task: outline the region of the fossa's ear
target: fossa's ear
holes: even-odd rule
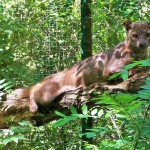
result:
[[[127,31],[131,30],[132,28],[132,21],[128,20],[126,20],[123,24],[123,25]]]

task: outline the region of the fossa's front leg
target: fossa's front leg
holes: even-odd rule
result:
[[[37,112],[38,108],[37,104],[33,98],[30,98],[30,112],[35,113]]]

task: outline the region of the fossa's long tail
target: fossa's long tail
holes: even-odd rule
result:
[[[30,96],[31,87],[29,88],[21,88],[23,89],[19,88],[21,89],[17,89],[13,91],[11,91],[13,92],[7,95],[6,96],[6,100],[12,99],[10,100],[14,99],[18,99],[27,98]]]

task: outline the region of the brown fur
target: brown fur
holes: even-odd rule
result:
[[[85,87],[90,84],[94,83],[99,82],[104,78],[108,76],[113,73],[121,71],[122,67],[132,61],[132,57],[134,60],[138,60],[147,58],[147,49],[150,43],[150,25],[147,23],[133,23],[129,20],[124,23],[124,25],[128,33],[128,36],[124,42],[117,45],[112,51],[108,52],[102,52],[84,60],[65,70],[49,76],[47,77],[43,80],[30,88],[20,89],[15,90],[15,91],[7,96],[7,98],[13,98],[17,99],[30,97],[30,111],[34,113],[38,110],[38,108],[37,103],[44,104],[50,103],[51,102],[58,96],[64,92],[71,90],[75,90],[77,88],[81,87]]]

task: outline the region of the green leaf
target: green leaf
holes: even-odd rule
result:
[[[25,139],[24,135],[12,135],[14,136],[10,137],[11,140],[17,143],[18,143],[18,140],[22,140]]]
[[[148,90],[150,90],[150,85],[145,85],[141,86],[141,88]]]
[[[6,145],[10,142],[14,141],[14,142],[18,143],[18,139],[19,140],[25,139],[24,135],[12,135],[11,137],[5,138],[2,142],[2,144]]]
[[[97,107],[95,110],[94,108],[91,112],[92,117],[93,116],[96,115],[96,114],[98,111]]]
[[[6,138],[1,142],[5,145],[6,145],[13,140],[9,139],[11,138]]]
[[[92,138],[96,136],[96,134],[92,132],[86,132],[85,134],[87,138]]]
[[[107,111],[106,116],[105,114],[105,118],[108,118],[109,117],[111,112]]]
[[[31,130],[31,128],[26,126],[14,126],[16,127],[11,127],[11,131],[15,133],[24,133],[32,131]]]
[[[80,137],[85,135],[87,138],[92,138],[96,136],[96,134],[92,132],[87,132],[83,134],[80,134]]]
[[[65,125],[65,124],[69,121],[64,119],[64,118],[62,119],[60,119],[53,124],[54,127],[57,127]]]
[[[72,116],[80,118],[86,118],[86,116],[82,114],[72,114]]]
[[[98,117],[101,117],[102,116],[104,112],[102,108],[98,113]]]
[[[122,118],[126,118],[128,116],[121,114],[116,114],[117,117]]]
[[[22,126],[27,126],[32,125],[29,121],[23,121],[18,123]]]
[[[73,115],[74,114],[78,114],[77,110],[76,109],[73,105],[70,105],[69,107]]]
[[[76,118],[76,116],[71,116],[73,115],[69,116],[65,118],[64,119],[68,121],[68,122]]]
[[[125,70],[128,70],[140,64],[139,62],[134,62],[134,63],[126,65],[124,67]]]
[[[99,104],[108,104],[113,105],[113,104],[117,105],[118,104],[117,101],[115,101],[113,97],[111,97],[108,95],[102,95],[99,102],[96,103]]]
[[[96,97],[93,97],[89,100],[94,101],[99,101],[100,100],[100,96]]]
[[[121,72],[117,72],[119,73],[114,73],[114,74],[110,76],[109,80],[111,80],[121,75]]]
[[[120,94],[116,94],[114,95],[115,99],[116,100],[120,103],[123,104],[127,104],[132,101],[137,99],[138,97],[138,95],[136,94],[131,94],[125,93],[127,94],[121,93]]]
[[[2,80],[0,80],[0,84],[4,83],[6,80],[4,79]]]
[[[147,60],[142,60],[141,63],[142,66],[150,66],[150,59],[145,59]]]
[[[128,108],[128,112],[132,113],[134,111],[140,110],[141,105],[143,105],[143,101],[138,101],[140,102],[134,101],[130,103],[129,107],[126,108]]]
[[[8,34],[12,34],[14,32],[11,30],[5,30],[4,32]]]
[[[4,90],[5,90],[9,89],[13,86],[11,82],[6,82],[5,84],[3,79],[3,81],[1,79],[1,83],[2,82],[4,82],[0,84],[0,89],[4,88]]]
[[[60,112],[56,111],[54,112],[59,116],[64,117],[68,117],[66,115]]]
[[[60,119],[53,124],[54,127],[57,127],[65,125],[67,123],[72,120],[76,118],[76,116],[73,116],[74,115],[79,115],[77,114],[73,114],[72,116],[68,116],[67,116],[64,118]]]
[[[87,115],[88,111],[88,109],[86,105],[84,104],[82,107],[82,113],[85,115]]]
[[[145,127],[147,126],[143,127],[142,131],[142,135],[143,135],[148,138],[150,139],[150,133],[149,126]]]
[[[126,69],[122,69],[121,74],[121,76],[123,80],[127,80],[128,78],[128,71]]]
[[[4,148],[5,145],[0,143],[0,149]]]
[[[146,81],[146,84],[150,85],[150,78],[148,78],[150,77],[146,78],[145,83]]]
[[[15,133],[20,133],[21,131],[22,130],[18,127],[11,127],[11,131]]]
[[[93,128],[91,129],[87,129],[88,131],[95,132],[100,132],[101,130],[97,128]]]
[[[150,97],[150,91],[148,90],[142,90],[138,92],[139,97],[143,99],[148,99],[149,101]]]

